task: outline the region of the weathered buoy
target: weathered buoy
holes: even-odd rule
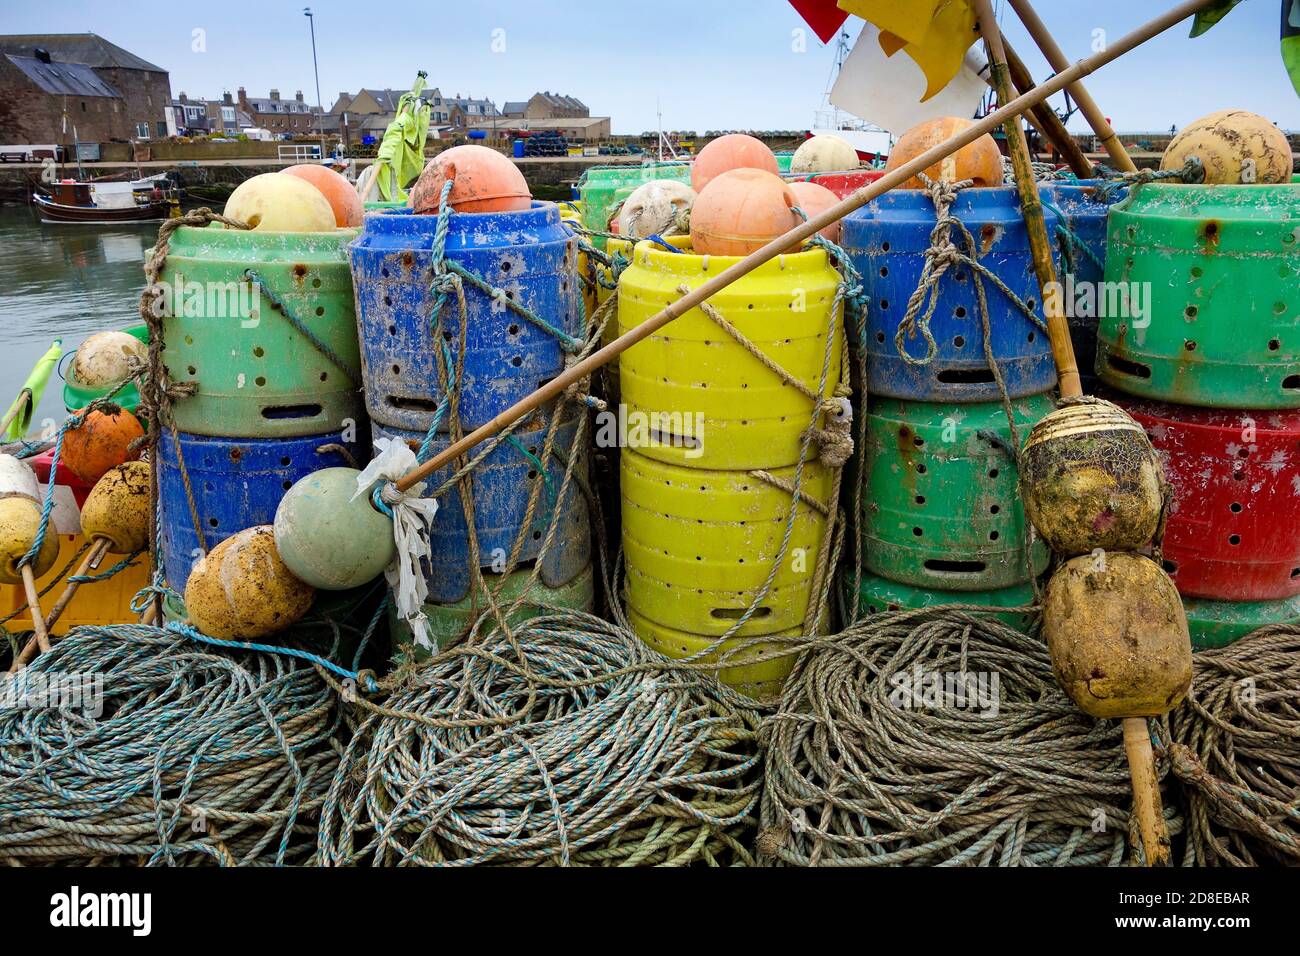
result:
[[[749,135],[736,133],[718,137],[707,144],[698,152],[691,169],[691,185],[698,194],[716,177],[726,172],[743,168],[756,169],[779,176],[779,165],[773,152],[761,141]]]
[[[1086,554],[1096,549],[1123,551],[1138,550],[1150,542],[1158,527],[1164,500],[1164,485],[1161,465],[1144,430],[1124,410],[1099,398],[1061,407],[1044,417],[1030,432],[1021,457],[1021,490],[1027,516],[1054,551],[1066,555]]]
[[[1097,718],[1160,716],[1178,704],[1186,694],[1192,677],[1192,653],[1186,617],[1176,587],[1156,562],[1141,555],[1124,552],[1099,552],[1070,559],[1053,575],[1044,594],[1043,629],[1058,681],[1079,708]]]
[[[692,209],[690,231],[694,251],[699,255],[744,256],[798,225],[801,220],[792,210],[797,200],[788,185],[775,174],[755,169],[743,168],[724,172],[711,180],[698,196]]]
[[[828,209],[839,201],[838,197],[827,188],[814,182],[789,182],[789,188],[796,198],[796,205],[811,219]],[[832,242],[838,243],[842,229],[842,223],[837,221],[818,232],[821,236]]]
[[[1204,183],[1208,185],[1288,183],[1292,172],[1292,150],[1286,135],[1265,117],[1241,109],[1228,109],[1214,112],[1193,122],[1171,140],[1161,160],[1161,170],[1180,170],[1194,156],[1204,169]]]
[[[362,585],[378,576],[394,560],[396,553],[393,532],[393,521],[375,508],[368,494],[355,497],[359,470],[338,467],[319,470],[300,479],[286,492],[277,509],[273,525],[276,547],[282,561],[297,578],[314,587],[329,590],[345,590]]]
[[[195,564],[185,587],[184,600],[192,624],[204,634],[221,639],[254,639],[272,634],[294,624],[308,612],[314,597],[314,589],[294,576],[277,554],[272,526],[262,525],[241,531],[222,542]]]
[[[319,190],[333,210],[336,227],[353,227],[362,225],[364,213],[363,202],[353,186],[340,174],[320,164],[299,164],[283,169],[284,174],[301,178]]]
[[[151,467],[147,462],[133,461],[116,466],[105,473],[88,495],[81,512],[81,525],[83,534],[92,539],[101,538],[109,542],[108,550],[116,554],[128,554],[143,550],[148,546],[151,516],[150,501]]]
[[[303,179],[277,172],[257,175],[240,184],[231,194],[225,205],[224,214],[229,218],[245,223],[255,230],[278,232],[306,232],[329,231],[336,228],[334,212],[321,192]]]
[[[796,150],[791,161],[790,172],[796,174],[852,170],[860,166],[857,150],[843,138],[828,134],[822,134],[807,139]]]
[[[70,366],[70,375],[80,385],[87,388],[109,389],[130,377],[132,359],[142,364],[147,361],[147,345],[139,339],[125,332],[112,330],[94,333],[86,339],[76,351]]]
[[[39,500],[41,496],[39,480],[30,464],[11,455],[0,455],[0,499],[15,496],[27,497],[33,500]]]
[[[110,468],[139,457],[140,449],[133,444],[145,434],[138,419],[130,412],[116,405],[106,404],[90,410],[77,413],[82,419],[80,426],[68,428],[63,437],[61,462],[79,478],[88,484],[95,484]]]
[[[994,187],[1003,185],[1003,166],[1001,154],[993,137],[986,134],[923,171],[933,181],[954,182],[970,180],[978,187]],[[922,122],[905,132],[890,152],[886,166],[887,171],[895,169],[972,126],[973,120],[951,117],[945,117]],[[918,176],[905,181],[901,188],[920,188],[924,185]]]
[[[34,543],[39,527],[41,509],[36,500],[25,496],[0,497],[0,584],[19,584],[23,579],[18,563],[27,553]],[[36,578],[44,574],[53,566],[59,552],[58,537],[51,526],[47,532],[32,570]]]
[[[411,190],[411,201],[415,214],[438,214],[443,185],[449,178],[455,182],[448,199],[449,206],[457,212],[472,213],[521,211],[529,209],[532,199],[528,184],[516,165],[502,154],[487,147],[469,144],[451,148],[439,154],[428,164]]]
[[[614,231],[621,235],[639,238],[682,231],[680,226],[696,198],[696,192],[686,183],[672,180],[653,180],[636,188],[624,202],[619,213]]]

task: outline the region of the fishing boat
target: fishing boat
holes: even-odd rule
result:
[[[48,194],[38,191],[33,193],[32,202],[43,222],[54,223],[115,224],[153,221],[180,216],[178,194],[165,173],[135,180],[114,182],[83,181],[66,179],[50,184]]]

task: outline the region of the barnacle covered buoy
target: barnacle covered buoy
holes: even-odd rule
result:
[[[39,501],[39,486],[35,473],[27,463],[8,455],[0,455],[0,583],[15,584],[22,580],[18,563],[32,547],[39,529],[41,509]],[[36,577],[43,575],[53,564],[59,553],[58,537],[50,527],[47,532],[32,569]]]
[[[87,497],[81,512],[82,533],[91,538],[104,538],[110,542],[109,550],[116,554],[128,554],[144,550],[148,544],[151,515],[150,502],[151,469],[147,462],[131,461],[111,468],[101,477]]]
[[[142,364],[147,360],[147,345],[134,336],[122,331],[111,330],[93,333],[78,347],[70,365],[70,374],[78,385],[88,388],[109,389],[130,377],[132,359]]]
[[[333,212],[336,226],[341,228],[361,226],[364,215],[363,202],[353,186],[340,174],[320,164],[299,164],[283,169],[284,174],[301,178],[316,188],[328,202]]]
[[[794,212],[795,194],[777,174],[745,168],[725,172],[713,179],[697,197],[691,213],[690,234],[694,252],[701,255],[742,256],[754,251],[797,225],[801,221]]]
[[[332,231],[335,227],[334,213],[329,203],[318,189],[299,177],[277,172],[257,175],[240,184],[230,195],[224,209],[224,215],[234,220],[245,223],[255,230],[278,232],[303,232]]]
[[[857,169],[860,164],[856,149],[843,138],[828,134],[822,134],[806,139],[794,152],[790,168],[791,174],[801,174],[850,170]]]
[[[1274,184],[1290,182],[1292,167],[1292,150],[1286,135],[1263,116],[1240,109],[1228,109],[1214,112],[1193,122],[1174,137],[1162,157],[1161,170],[1180,170],[1192,156],[1199,159],[1204,171],[1204,183],[1214,185],[1237,184]]]
[[[1185,697],[1192,678],[1192,655],[1188,627],[1181,600],[1173,583],[1156,562],[1137,553],[1100,552],[1071,559],[1051,577],[1044,596],[1043,629],[1057,679],[1079,709],[1097,718],[1158,716],[1167,712]]]
[[[691,185],[698,194],[716,177],[728,171],[744,168],[761,170],[775,175],[779,175],[779,164],[773,152],[761,141],[749,135],[736,133],[722,136],[711,141],[700,150],[691,166]]]
[[[516,165],[501,153],[484,146],[469,144],[451,148],[440,153],[429,162],[411,190],[411,203],[416,214],[437,214],[443,187],[448,178],[455,181],[447,202],[457,212],[473,213],[529,210],[532,197],[526,180]]]
[[[947,182],[970,180],[978,187],[994,187],[1003,185],[1003,168],[1002,157],[993,136],[986,134],[923,171],[931,180]],[[891,150],[886,167],[887,171],[897,168],[972,126],[973,120],[951,117],[942,117],[920,123],[905,132]],[[920,188],[924,185],[918,176],[904,182],[901,188]]]
[[[612,231],[622,235],[639,238],[655,235],[663,235],[681,231],[680,224],[689,212],[696,197],[695,191],[685,183],[666,179],[647,182],[636,188],[623,203]]]
[[[1152,539],[1159,523],[1164,497],[1163,469],[1145,432],[1122,408],[1096,398],[1058,408],[1036,424],[1027,438],[1021,459],[1021,488],[1026,514],[1052,549],[1066,555],[1084,554],[1098,548],[1125,551],[1140,549]]]
[[[301,478],[286,492],[277,509],[273,525],[276,547],[281,560],[297,578],[314,587],[329,590],[345,590],[362,585],[378,576],[396,557],[392,520],[373,507],[369,494],[355,496],[359,471],[351,468],[335,467],[320,470]]]
[[[811,219],[840,201],[838,197],[826,187],[814,182],[801,181],[789,183],[790,190],[794,193],[797,206]],[[833,242],[838,243],[842,230],[842,223],[837,221],[819,231],[819,235]]]
[[[95,484],[110,468],[139,457],[140,450],[135,443],[145,434],[139,421],[130,411],[113,404],[104,405],[75,413],[83,419],[78,426],[68,428],[63,437],[61,462],[86,484]]]
[[[280,631],[301,619],[308,612],[314,597],[314,589],[294,576],[278,555],[271,525],[262,525],[243,530],[221,542],[194,565],[185,588],[184,601],[191,623],[206,635],[222,639],[254,639]]]

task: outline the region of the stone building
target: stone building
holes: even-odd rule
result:
[[[317,120],[321,113],[320,108],[306,104],[302,91],[296,91],[294,100],[282,100],[278,90],[272,89],[268,98],[250,98],[243,87],[239,87],[237,93],[237,107],[251,118],[254,126],[268,130],[273,133],[309,134],[320,128]]]
[[[590,110],[582,101],[572,96],[545,91],[534,94],[528,101],[509,101],[504,104],[503,116],[510,119],[547,120],[590,117]]]
[[[70,143],[75,139],[85,143],[160,138],[168,136],[167,109],[172,102],[168,72],[95,34],[0,35],[0,129],[5,140],[17,144]]]

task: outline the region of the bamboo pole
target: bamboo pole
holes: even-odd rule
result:
[[[400,492],[406,490],[531,411],[560,395],[565,389],[589,375],[615,357],[745,275],[840,219],[1016,116],[1201,10],[1216,0],[1184,0],[1170,10],[1110,44],[1106,49],[1081,61],[907,163],[895,169],[735,263],[628,332],[581,361],[401,478],[395,485]]]
[[[1010,116],[1003,125],[1020,197],[1022,213],[1029,239],[1031,254],[1040,290],[1052,350],[1060,382],[1061,398],[1082,396],[1082,387],[1061,295],[1049,295],[1049,290],[1058,287],[1051,238],[1048,234],[1023,128],[1018,116]],[[980,29],[988,48],[990,67],[999,103],[1009,103],[1018,98],[1011,80],[1001,33],[993,13],[992,0],[974,0]]]
[[[1046,308],[1051,304],[1057,307],[1047,313],[1049,334],[1061,381],[1061,397],[1077,396],[1082,394],[1067,323],[1059,304],[1059,296],[1047,296],[1047,283],[1057,281],[1048,237],[1023,131],[1018,119],[1012,118],[1005,126],[1035,265]],[[1128,717],[1121,720],[1134,798],[1133,805],[1148,866],[1165,866],[1169,860],[1169,837],[1163,819],[1162,806],[1146,718]],[[975,0],[981,32],[988,47],[990,63],[1000,101],[1015,97],[991,0]]]
[[[1089,179],[1093,174],[1093,167],[1076,140],[1068,131],[1054,109],[1045,100],[1024,114],[1058,151],[1076,176]],[[1017,89],[1028,92],[1037,86],[1028,68],[1003,35],[1002,39],[1013,84]],[[993,85],[991,73],[988,84]]]
[[[20,570],[26,598],[33,625],[34,637],[33,643],[43,652],[48,652],[51,648],[39,602],[39,593],[36,587],[34,573],[31,564],[24,564]]]
[[[1116,166],[1122,172],[1136,172],[1136,167],[1117,135],[1092,97],[1081,81],[1076,81],[1067,86],[1067,91],[1079,105],[1081,111]],[[1011,5],[1054,71],[1065,71],[1069,65],[1067,58],[1031,4],[1030,0],[1010,0]]]

